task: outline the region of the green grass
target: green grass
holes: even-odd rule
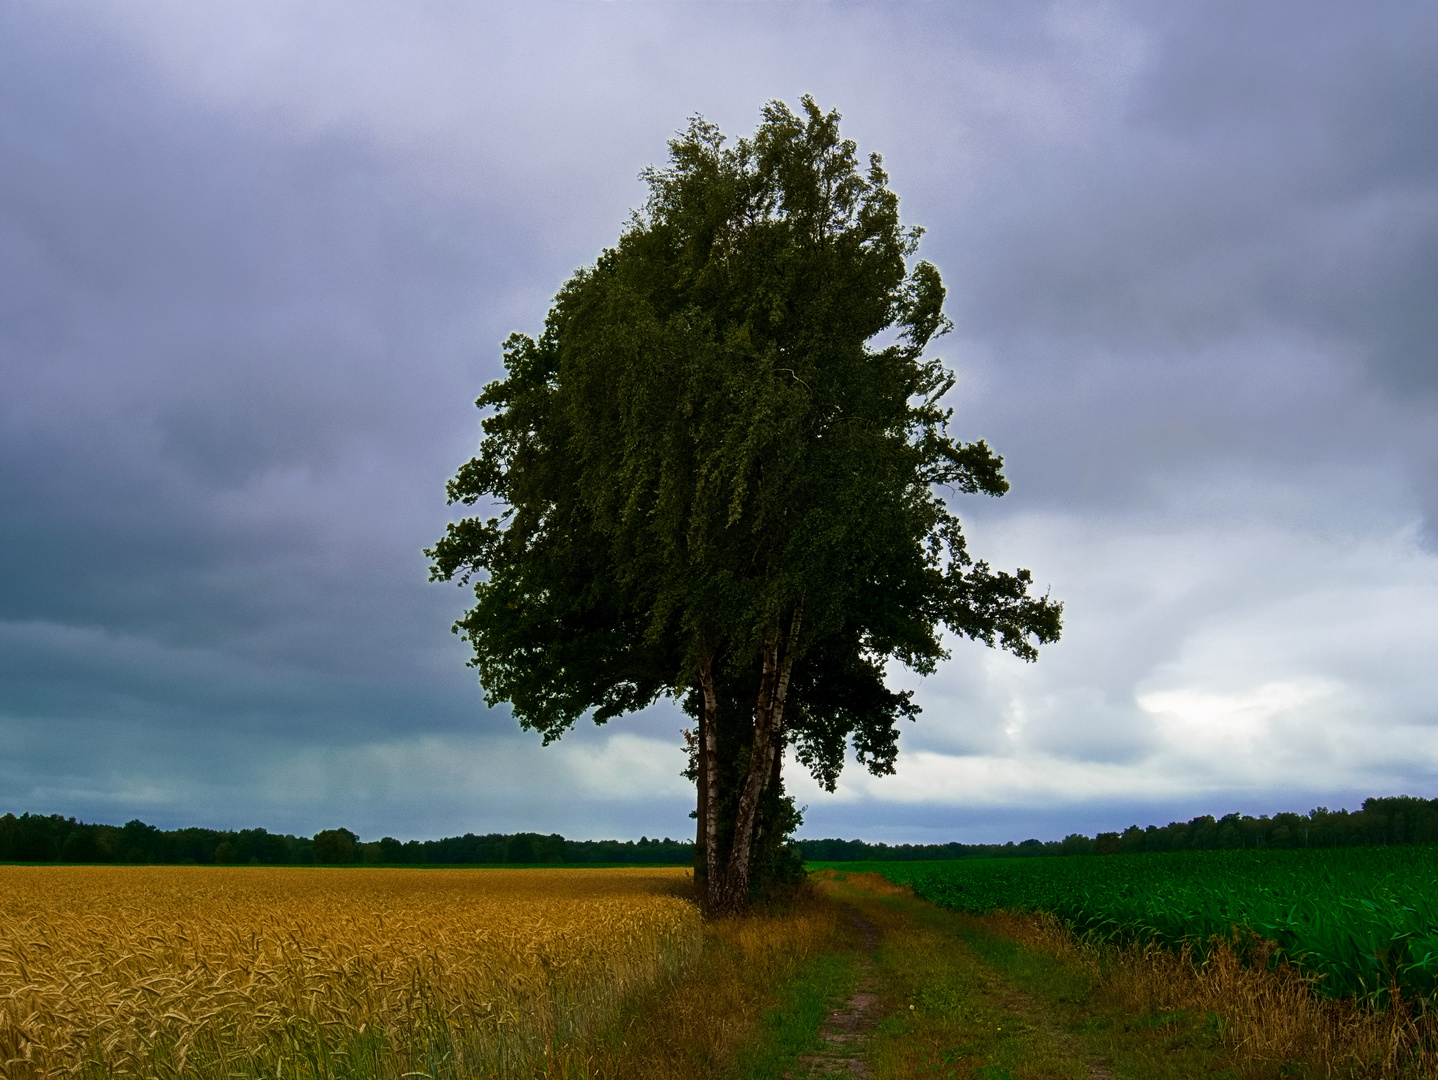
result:
[[[946,909],[977,914],[998,909],[1051,911],[1079,934],[1102,940],[1147,939],[1170,944],[1190,943],[1201,954],[1209,940],[1253,933],[1280,946],[1273,960],[1287,959],[1320,977],[1318,987],[1325,995],[1383,1001],[1394,983],[1410,996],[1431,999],[1438,995],[1438,847],[1248,851],[1204,851],[1135,855],[832,864],[835,868],[876,872],[895,882],[910,885],[918,895]]]
[[[757,1037],[742,1048],[725,1074],[726,1080],[777,1080],[793,1072],[800,1057],[819,1048],[821,1027],[831,1008],[851,994],[854,986],[854,956],[850,953],[829,953],[817,956],[806,963],[796,975],[780,988],[778,1006],[766,1012],[761,1030]]]
[[[881,942],[874,959],[883,1000],[878,1024],[863,1055],[877,1080],[1079,1080],[1106,1073],[1118,1080],[1229,1080],[1237,1075],[1219,1027],[1209,1016],[1133,1014],[1127,1006],[1110,998],[1091,966],[1005,938],[982,917],[944,911],[908,896],[875,896],[865,882],[838,880],[828,887],[836,899],[852,905],[881,930]]]

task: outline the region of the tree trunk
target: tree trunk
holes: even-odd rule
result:
[[[750,857],[759,802],[767,782],[769,771],[769,751],[773,722],[773,709],[779,664],[779,643],[777,633],[771,632],[764,642],[762,670],[755,712],[749,767],[737,808],[731,849],[720,899],[723,911],[730,912],[740,910],[747,905]]]
[[[697,794],[694,880],[696,897],[702,908],[707,906],[708,894],[708,764],[709,758],[706,731],[710,722],[707,715],[707,707],[701,691],[696,736],[696,770],[695,777]]]
[[[755,713],[750,765],[738,806],[731,850],[718,898],[718,910],[726,912],[740,911],[747,906],[750,880],[750,860],[758,809],[782,744],[782,717],[802,619],[801,603],[795,607],[787,640],[781,645],[777,632],[771,632],[764,644],[762,671]]]
[[[701,731],[699,788],[698,805],[705,857],[704,862],[705,877],[701,901],[706,911],[719,911],[724,872],[718,840],[719,778],[718,719],[718,702],[713,669],[715,651],[711,650],[704,655],[700,667],[701,699],[700,715]]]

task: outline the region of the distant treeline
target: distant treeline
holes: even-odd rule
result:
[[[1438,800],[1400,796],[1365,799],[1359,811],[1315,809],[1306,814],[1280,813],[1271,817],[1230,814],[1218,819],[1208,815],[1164,826],[1130,827],[1122,832],[1103,832],[1093,838],[1073,833],[1061,841],[1026,840],[1020,843],[988,844],[891,845],[829,839],[797,841],[807,861],[893,861],[1156,852],[1182,850],[1330,847],[1438,843]]]
[[[326,830],[309,837],[272,833],[262,829],[228,831],[197,828],[162,830],[135,819],[123,826],[87,823],[58,815],[6,814],[0,818],[0,862],[128,863],[241,865],[535,863],[648,863],[686,865],[694,861],[693,843],[643,838],[638,841],[577,841],[536,833],[467,835],[436,840],[403,842],[389,837],[364,843],[349,829]]]
[[[347,829],[326,830],[306,838],[259,829],[226,831],[197,828],[162,830],[135,819],[123,826],[86,823],[58,815],[6,814],[0,818],[0,862],[311,865],[316,864],[478,864],[638,863],[684,865],[694,863],[694,843],[664,839],[574,841],[555,834],[474,834],[427,841],[383,839],[365,843]],[[1336,847],[1438,843],[1438,800],[1401,796],[1365,799],[1359,811],[1315,809],[1306,814],[1200,816],[1188,821],[1088,836],[1072,834],[1061,841],[988,844],[892,845],[833,839],[797,841],[806,861],[886,861],[1093,855],[1203,849]]]

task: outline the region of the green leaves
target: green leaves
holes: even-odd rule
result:
[[[919,896],[953,910],[983,912],[997,909],[1050,911],[1066,921],[1075,931],[1100,939],[1149,939],[1176,946],[1188,942],[1201,957],[1212,939],[1233,942],[1235,934],[1253,933],[1280,946],[1272,960],[1288,959],[1319,978],[1316,989],[1332,997],[1354,996],[1382,1006],[1391,987],[1429,1000],[1438,994],[1438,849],[1408,846],[1343,849],[1181,852],[1103,857],[1081,856],[1035,859],[974,859],[947,863],[873,864],[893,880],[910,882]]]
[[[884,665],[892,658],[928,673],[943,656],[942,628],[1029,658],[1059,634],[1061,605],[1028,595],[1029,572],[1000,573],[970,558],[947,495],[1005,492],[1001,460],[984,442],[958,443],[946,432],[952,375],[925,351],[948,327],[939,270],[913,257],[922,231],[903,227],[881,160],[840,137],[839,116],[804,98],[799,112],[771,101],[754,136],[729,144],[715,126],[697,117],[670,145],[669,162],[644,173],[650,195],[616,243],[561,288],[537,339],[516,333],[505,344],[506,377],[486,387],[477,404],[487,412],[480,452],[449,481],[449,501],[490,513],[454,523],[430,552],[433,577],[473,583],[476,603],[455,628],[470,640],[489,701],[510,701],[520,722],[553,739],[589,709],[599,721],[694,686],[702,657],[717,656],[732,679],[757,678],[758,657],[802,606],[804,632],[795,642],[788,735],[820,781],[832,787],[849,741],[875,773],[893,771],[898,720],[918,712],[909,697],[884,688]]]

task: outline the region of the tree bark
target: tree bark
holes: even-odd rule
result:
[[[707,906],[708,892],[708,756],[706,744],[706,732],[708,725],[707,708],[701,689],[696,736],[696,767],[695,778],[697,795],[694,877],[696,898],[702,907]]]
[[[704,865],[705,877],[701,902],[706,910],[711,912],[719,910],[724,873],[718,840],[719,776],[718,724],[718,703],[713,670],[715,650],[710,650],[702,657],[700,668],[701,700],[701,733],[699,789],[698,805],[705,855]]]
[[[762,671],[754,721],[754,731],[749,768],[737,810],[734,835],[721,890],[718,895],[718,909],[725,912],[739,911],[747,906],[750,880],[750,859],[759,805],[775,766],[782,739],[782,717],[802,620],[802,603],[795,606],[787,638],[782,647],[777,631],[771,632],[764,643]]]

